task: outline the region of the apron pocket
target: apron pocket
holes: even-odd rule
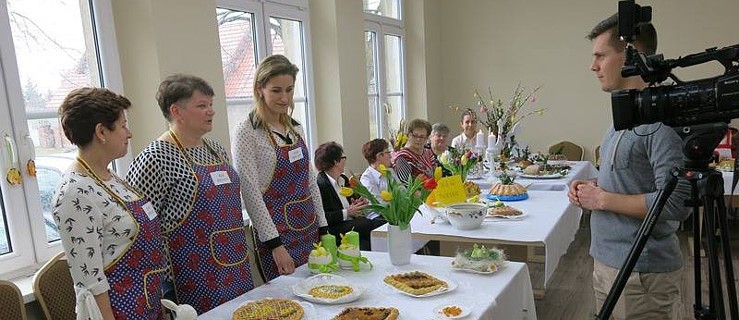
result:
[[[316,221],[316,215],[313,209],[313,205],[311,196],[286,203],[282,209],[282,214],[288,228],[294,231],[301,231],[306,229],[313,225]]]
[[[168,269],[165,268],[151,270],[144,274],[144,293],[146,300],[147,308],[152,308],[152,303],[160,303],[159,301],[163,296],[163,284],[166,279],[167,274],[166,273]]]
[[[238,265],[247,261],[248,257],[247,241],[244,227],[235,227],[237,228],[219,230],[212,232],[209,240],[210,252],[216,263],[222,266],[231,266]]]

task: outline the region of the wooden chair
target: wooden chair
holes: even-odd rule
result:
[[[0,319],[11,319],[26,320],[27,318],[24,301],[21,293],[17,286],[13,283],[5,280],[0,280],[0,307]]]
[[[563,141],[556,143],[549,148],[549,154],[557,154],[559,153],[564,154],[568,161],[581,161],[583,158],[584,151],[583,147],[569,141]]]
[[[47,320],[66,319],[76,319],[76,296],[73,282],[66,259],[63,259],[65,254],[61,252],[49,260],[35,275],[33,284],[34,294]]]
[[[596,168],[599,168],[600,162],[600,145],[599,145],[595,147],[594,152],[594,159]]]

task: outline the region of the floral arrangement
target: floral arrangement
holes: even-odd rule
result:
[[[452,173],[452,175],[460,175],[463,182],[466,181],[467,175],[470,169],[474,167],[480,160],[480,156],[479,155],[468,150],[451,149],[446,151],[439,157],[439,161],[444,168]]]
[[[409,138],[406,132],[406,125],[405,120],[401,119],[398,126],[397,130],[393,130],[388,127],[388,133],[389,141],[391,146],[395,151],[399,150],[403,148],[407,142]]]
[[[504,103],[500,98],[494,99],[490,88],[487,101],[476,89],[474,92],[476,103],[479,108],[480,113],[486,115],[485,119],[481,119],[481,123],[493,134],[499,137],[507,137],[517,126],[523,119],[533,114],[542,115],[546,108],[540,108],[524,113],[522,111],[528,103],[532,104],[536,102],[535,93],[542,87],[537,87],[528,93],[525,93],[525,88],[518,84],[509,103]]]
[[[366,208],[366,210],[377,212],[391,225],[397,226],[401,229],[407,229],[411,220],[417,211],[420,205],[423,204],[431,192],[437,185],[437,179],[420,174],[413,179],[407,186],[394,178],[392,173],[383,165],[379,165],[378,170],[387,182],[387,189],[381,191],[380,196],[381,202],[354,176],[350,178],[349,183],[351,191],[369,200],[370,204]],[[439,179],[441,175],[439,171]]]

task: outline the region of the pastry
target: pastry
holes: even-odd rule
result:
[[[526,193],[526,188],[517,183],[509,184],[497,183],[492,185],[489,191],[490,194],[495,195],[509,196],[520,195]]]
[[[437,278],[425,273],[418,271],[386,276],[384,282],[400,290],[413,295],[418,296],[449,287],[447,283]]]
[[[518,216],[524,213],[520,210],[511,206],[505,205],[501,206],[495,206],[489,209],[488,210],[487,215],[490,216]]]
[[[322,285],[311,288],[309,294],[313,296],[318,298],[331,299],[338,299],[342,297],[350,294],[353,292],[353,288],[349,286],[331,285]]]
[[[391,308],[377,307],[347,307],[340,313],[333,318],[333,320],[394,320],[398,318],[399,314],[398,309],[390,307]]]
[[[481,190],[479,185],[473,182],[469,181],[464,181],[464,185],[466,192],[468,198],[477,195],[481,194]]]
[[[303,307],[295,301],[283,299],[269,298],[256,301],[250,302],[236,309],[232,315],[232,320],[261,320],[265,319],[294,320],[298,320],[302,319],[304,312]]]

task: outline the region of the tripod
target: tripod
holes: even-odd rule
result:
[[[727,294],[729,301],[731,319],[739,319],[731,253],[729,245],[728,224],[724,200],[723,179],[720,173],[715,170],[709,170],[708,166],[712,152],[718,144],[726,131],[727,126],[724,122],[681,127],[675,129],[683,139],[684,169],[677,168],[673,169],[666,185],[657,195],[657,199],[650,207],[646,217],[639,230],[626,260],[621,268],[597,318],[602,319],[609,318],[643,249],[647,242],[663,208],[677,184],[679,178],[687,179],[690,183],[691,189],[690,197],[684,204],[693,209],[694,248],[699,252],[694,257],[694,284],[695,294],[694,315],[696,319],[725,319],[725,312],[719,262],[715,234],[717,227],[721,230],[721,238],[727,283]],[[701,234],[699,212],[700,206],[704,206],[704,217],[708,265],[709,307],[702,305],[701,260],[699,253]]]

